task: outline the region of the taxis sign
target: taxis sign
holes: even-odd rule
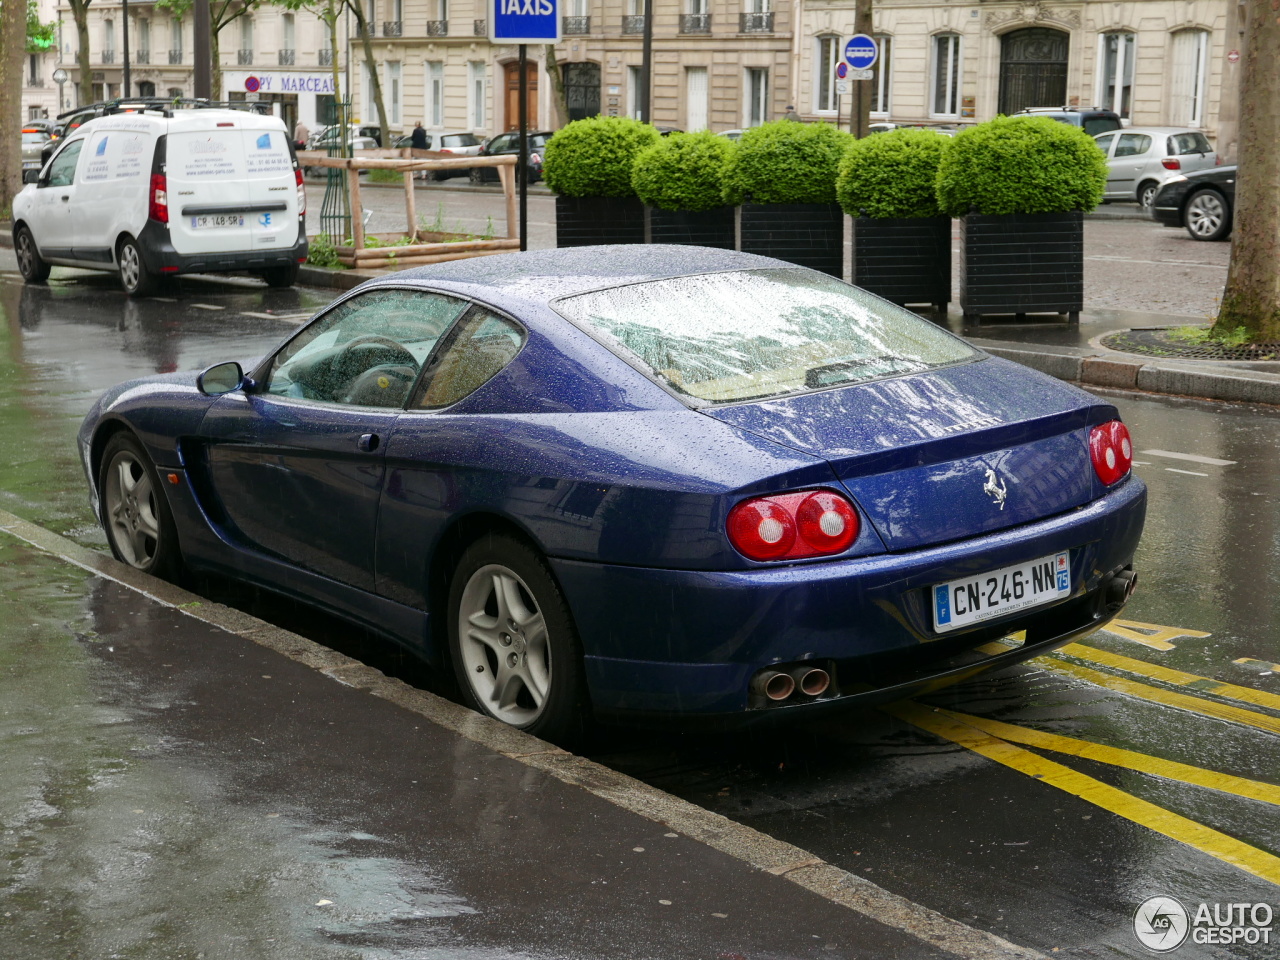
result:
[[[561,41],[561,21],[558,10],[558,0],[492,0],[492,12],[489,18],[489,38],[491,42],[509,44],[540,44],[557,43]]]

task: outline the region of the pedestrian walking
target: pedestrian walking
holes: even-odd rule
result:
[[[296,149],[306,149],[310,135],[310,131],[303,121],[299,120],[294,130],[293,137]]]
[[[426,132],[421,121],[416,123],[411,135],[411,144],[413,149],[428,149],[428,141]]]
[[[784,120],[801,121],[793,105],[787,105],[780,119]]]

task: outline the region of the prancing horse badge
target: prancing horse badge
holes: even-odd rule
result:
[[[988,468],[983,491],[990,496],[999,509],[1003,510],[1007,496],[1007,486],[998,477],[994,469]]]

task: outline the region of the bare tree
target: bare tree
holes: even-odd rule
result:
[[[548,44],[545,48],[544,66],[551,85],[551,103],[555,117],[554,128],[558,129],[566,125],[569,120],[563,72],[558,64],[554,45]]]
[[[0,141],[0,213],[7,217],[13,198],[21,188],[21,137],[15,134],[22,126],[22,74],[27,43],[27,5],[25,1],[3,0],[0,4],[0,130],[9,131]]]
[[[1225,334],[1243,327],[1253,342],[1280,342],[1280,152],[1280,72],[1276,67],[1276,54],[1280,49],[1280,4],[1275,0],[1245,0],[1247,22],[1243,70],[1240,94],[1240,130],[1232,250],[1227,284],[1213,333]]]
[[[352,12],[356,20],[357,32],[360,38],[370,81],[371,97],[376,108],[381,132],[381,147],[391,147],[390,132],[383,96],[372,45],[373,32],[377,24],[368,21],[360,0],[343,0],[344,5]]]

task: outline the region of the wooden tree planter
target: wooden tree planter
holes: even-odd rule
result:
[[[603,244],[639,244],[645,242],[645,222],[644,207],[637,198],[599,197],[574,197],[556,196],[557,247],[570,247]]]
[[[843,245],[844,215],[838,204],[744,204],[739,208],[739,251],[773,257],[817,270],[839,278],[844,277],[844,249]]]
[[[1060,213],[989,215],[972,214],[961,218],[959,247],[961,276],[959,286],[960,304],[966,320],[977,320],[984,315],[1013,314],[1022,319],[1026,314],[1041,313],[1065,314],[1070,322],[1077,322],[1083,305],[1083,213],[1077,211]]]
[[[853,218],[853,283],[899,305],[930,304],[940,313],[945,314],[951,295],[952,264],[951,249],[952,218],[939,216],[912,218]]]
[[[646,224],[646,243],[662,244],[696,245],[729,250],[735,249],[735,207],[723,206],[704,211],[670,211],[652,207],[645,207]]]
[[[339,246],[335,248],[340,261],[346,266],[360,269],[395,268],[427,264],[471,257],[518,251],[520,246],[519,239],[476,239],[464,234],[453,234],[419,230],[416,235],[417,243],[395,246],[389,244],[402,238],[404,234],[368,234],[364,236],[365,244],[371,239],[383,240],[385,245],[356,247],[352,246]]]

